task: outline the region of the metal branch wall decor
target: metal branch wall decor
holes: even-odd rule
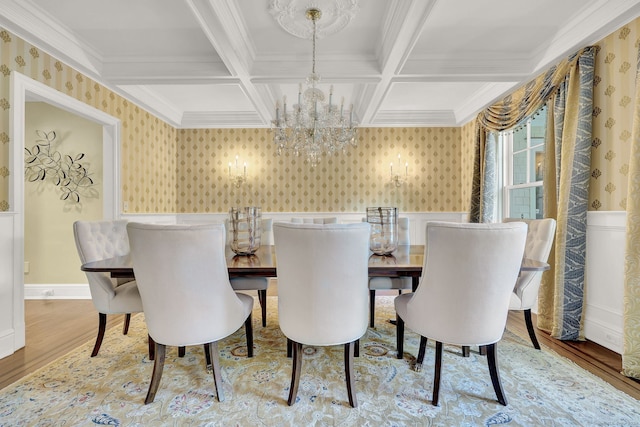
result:
[[[62,154],[52,147],[57,135],[54,131],[47,132],[36,129],[36,144],[30,149],[25,146],[25,178],[30,182],[50,182],[61,190],[60,200],[76,204],[80,203],[80,196],[89,190],[94,183],[93,179],[89,175],[88,169],[80,162],[86,154],[80,153],[74,156]]]

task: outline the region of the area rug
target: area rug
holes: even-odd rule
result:
[[[247,359],[243,329],[219,343],[225,401],[217,402],[212,375],[206,371],[202,347],[189,347],[185,358],[178,357],[176,349],[169,349],[161,384],[154,402],[148,405],[143,404],[154,363],[148,359],[144,318],[142,313],[133,317],[129,335],[123,336],[117,327],[108,331],[99,356],[89,358],[93,343],[89,342],[45,367],[0,391],[0,426],[8,426],[350,426],[640,426],[640,403],[548,349],[536,351],[528,341],[508,331],[498,346],[501,375],[509,405],[505,407],[497,403],[488,372],[486,358],[473,351],[469,358],[462,358],[458,347],[445,347],[439,408],[431,405],[434,353],[432,344],[428,348],[422,371],[413,370],[419,337],[406,331],[404,359],[397,360],[395,348],[395,327],[386,321],[393,316],[393,297],[378,297],[376,327],[368,331],[361,341],[360,357],[355,360],[357,408],[349,407],[344,376],[343,347],[305,347],[298,399],[292,407],[287,406],[292,359],[286,359],[286,340],[278,327],[276,297],[269,297],[268,327],[261,327],[257,300],[254,312],[255,357]]]

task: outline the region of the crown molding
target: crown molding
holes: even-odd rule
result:
[[[189,129],[194,128],[264,128],[270,126],[264,122],[256,112],[247,112],[238,111],[234,112],[184,112],[179,128]]]
[[[460,126],[456,121],[455,114],[451,111],[442,110],[434,111],[418,111],[414,110],[406,111],[378,111],[373,118],[367,125],[373,127],[454,127]],[[362,123],[360,127],[366,127]]]

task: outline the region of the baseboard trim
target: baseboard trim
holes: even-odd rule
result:
[[[91,299],[90,291],[88,284],[25,284],[25,290],[24,295],[26,299]]]

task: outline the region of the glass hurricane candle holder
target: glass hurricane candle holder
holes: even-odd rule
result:
[[[246,207],[242,208],[234,207],[230,209],[229,218],[229,242],[231,250],[238,255],[247,255],[254,254],[260,246],[261,240],[261,207]]]
[[[370,250],[377,255],[388,255],[397,249],[398,241],[398,215],[397,208],[393,207],[368,207],[366,211],[367,222],[371,223]]]

